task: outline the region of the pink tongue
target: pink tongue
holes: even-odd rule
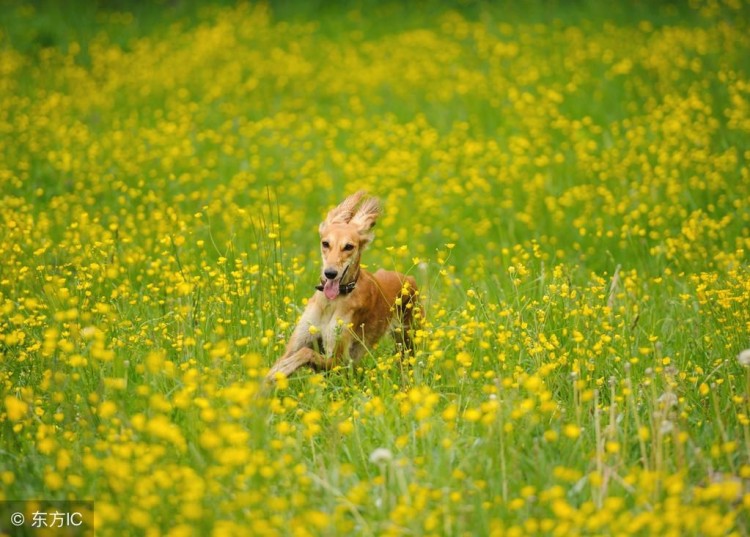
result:
[[[336,298],[339,294],[339,284],[338,280],[326,280],[323,291],[326,297],[330,300]]]

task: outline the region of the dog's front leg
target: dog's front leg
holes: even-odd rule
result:
[[[270,382],[274,382],[279,374],[288,377],[295,371],[306,364],[314,363],[317,354],[312,348],[304,347],[295,351],[290,354],[286,354],[276,361],[267,374],[266,380]]]
[[[279,373],[287,377],[302,366],[311,365],[318,369],[329,370],[340,364],[343,359],[349,358],[352,341],[351,333],[347,332],[340,334],[333,345],[333,352],[329,355],[320,354],[317,349],[313,348],[312,338],[303,336],[307,331],[303,332],[304,323],[300,323],[291,338],[284,355],[276,361],[267,374],[266,378],[267,382],[274,382]]]
[[[306,365],[311,365],[317,368],[327,370],[335,366],[339,362],[334,358],[322,355],[310,347],[304,347],[283,356],[272,366],[265,379],[269,382],[274,382],[279,374],[288,377],[296,370]]]
[[[311,350],[312,340],[306,321],[309,315],[309,311],[307,309],[303,314],[302,318],[295,328],[287,345],[285,352],[274,364],[271,368],[266,377],[266,381],[273,381],[278,373],[282,373],[287,376],[300,367],[309,362],[305,359],[306,353],[300,351]]]

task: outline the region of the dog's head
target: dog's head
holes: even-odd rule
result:
[[[363,200],[366,192],[360,191],[345,199],[342,203],[330,211],[325,219],[320,225],[319,229],[321,241],[323,291],[328,299],[332,299],[339,295],[339,286],[346,282],[345,277],[352,278],[356,276],[361,252],[373,238],[372,229],[380,213],[380,206],[377,198],[367,198]]]

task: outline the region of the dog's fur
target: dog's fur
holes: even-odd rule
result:
[[[364,198],[365,193],[360,191],[345,199],[340,205],[330,211],[319,227],[322,259],[321,284],[309,302],[289,341],[285,352],[271,368],[266,378],[272,382],[280,375],[288,376],[302,366],[309,365],[318,369],[330,369],[349,360],[355,362],[390,329],[404,353],[412,350],[410,333],[416,318],[423,313],[416,300],[418,293],[414,278],[397,272],[379,270],[373,274],[360,267],[361,252],[373,239],[372,229],[381,210],[377,198]]]

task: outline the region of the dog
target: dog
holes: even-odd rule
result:
[[[418,303],[418,289],[414,278],[397,272],[380,270],[372,274],[360,266],[362,252],[374,239],[373,228],[381,210],[378,198],[367,197],[363,190],[350,196],[329,212],[319,227],[322,267],[320,281],[291,336],[284,353],[269,370],[266,379],[272,383],[282,375],[287,377],[299,368],[308,365],[316,369],[328,370],[348,362],[355,363],[389,330],[393,332],[397,345],[404,353],[413,352],[412,333],[416,320],[424,315]]]

